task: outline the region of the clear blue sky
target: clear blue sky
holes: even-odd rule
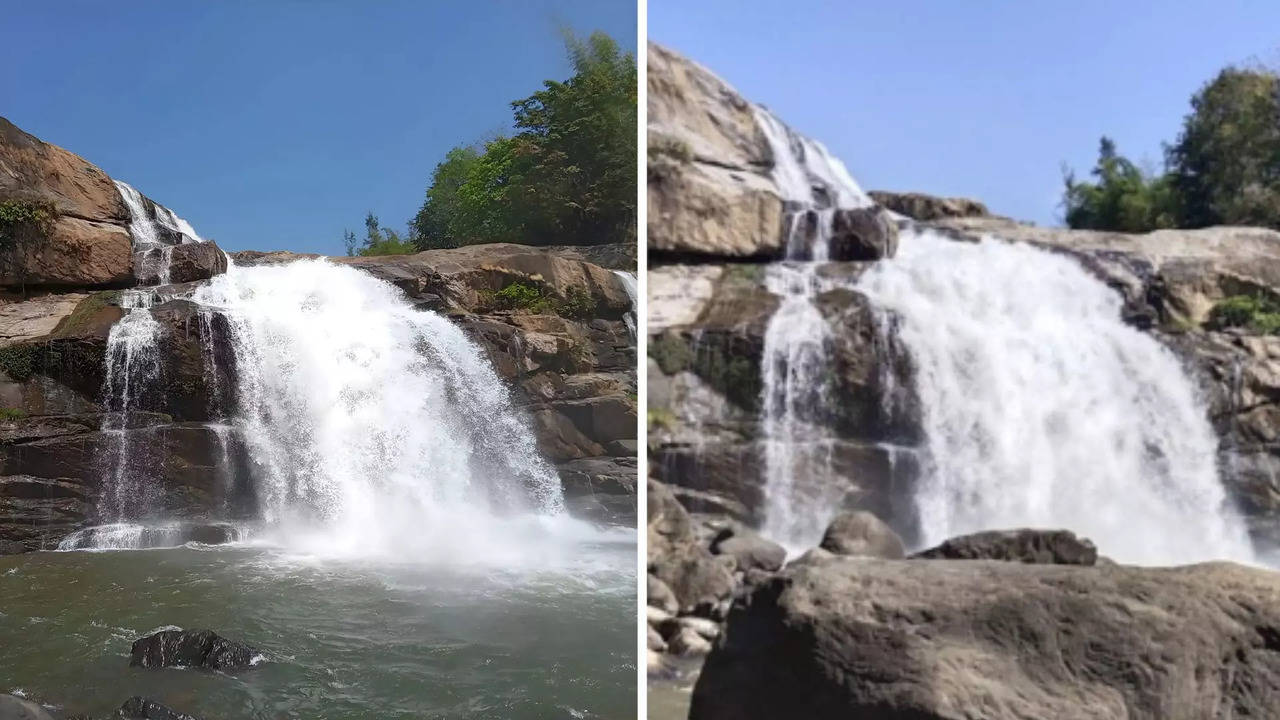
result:
[[[697,3],[649,0],[649,37],[703,63],[752,100],[765,104],[796,129],[821,140],[846,163],[864,188],[920,191],[978,197],[994,211],[1043,224],[1060,224],[1061,166],[1064,161],[1086,176],[1094,164],[1100,134],[1113,136],[1122,154],[1160,166],[1162,141],[1174,141],[1193,92],[1225,65],[1256,60],[1274,64],[1280,57],[1280,3],[1273,0],[1073,2],[918,1],[712,0]]]
[[[564,24],[581,33],[603,29],[626,47],[636,46],[635,0],[312,1],[236,2],[85,2],[14,2],[5,7],[0,55],[0,113],[28,132],[78,154],[184,216],[202,234],[230,249],[284,249],[341,254],[343,227],[362,231],[365,210],[372,210],[387,225],[401,229],[420,206],[430,171],[450,147],[492,135],[511,126],[510,102],[534,93],[545,79],[563,80],[571,74],[557,27]]]

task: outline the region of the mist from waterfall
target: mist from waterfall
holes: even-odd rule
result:
[[[988,237],[978,244],[952,241],[932,231],[906,229],[896,257],[877,263],[856,286],[890,317],[891,327],[909,352],[922,414],[926,459],[915,501],[925,544],[980,530],[1019,527],[1066,528],[1093,540],[1106,555],[1130,564],[1177,564],[1214,559],[1253,560],[1244,525],[1230,506],[1216,467],[1217,440],[1195,386],[1171,351],[1121,320],[1121,297],[1069,257]]]

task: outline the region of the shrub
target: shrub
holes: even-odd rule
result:
[[[6,421],[19,420],[28,417],[27,411],[21,408],[0,408],[0,421]]]
[[[56,214],[51,204],[37,201],[17,200],[0,201],[0,248],[9,248],[26,241],[45,237],[51,228]]]
[[[544,286],[515,281],[497,291],[485,294],[482,298],[483,303],[496,310],[515,310],[538,314],[548,313],[570,318],[584,318],[593,316],[598,308],[597,300],[588,291],[569,286],[564,297],[559,297],[552,291]]]
[[[1210,314],[1208,323],[1209,327],[1217,329],[1235,327],[1246,328],[1262,334],[1275,334],[1280,332],[1280,302],[1261,294],[1254,295],[1237,295],[1226,298],[1215,305]]]

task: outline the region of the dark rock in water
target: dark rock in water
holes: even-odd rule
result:
[[[860,261],[879,260],[893,257],[896,253],[898,243],[897,226],[881,207],[838,210],[835,214],[828,252],[832,261]]]
[[[1008,531],[988,531],[952,538],[935,547],[914,554],[912,558],[962,560],[987,559],[1037,564],[1094,565],[1099,557],[1093,542],[1065,530],[1051,530],[1017,529]]]
[[[209,630],[166,630],[134,641],[131,652],[131,666],[150,668],[173,667],[192,667],[216,670],[241,670],[251,667],[259,652],[241,643],[224,638]]]
[[[735,558],[738,569],[744,572],[753,569],[776,571],[782,567],[786,559],[786,549],[738,523],[733,523],[720,532],[711,543],[711,550],[714,554],[731,556]]]
[[[196,717],[179,712],[141,696],[135,696],[127,700],[116,713],[114,717],[126,720],[198,720]]]
[[[53,720],[52,716],[40,706],[23,698],[12,695],[4,694],[0,696],[0,720]]]
[[[852,511],[843,513],[835,518],[828,527],[820,543],[820,548],[839,555],[859,556],[889,559],[899,559],[905,557],[905,551],[902,541],[892,529],[873,514],[865,511]]]
[[[28,547],[22,543],[14,540],[0,540],[0,555],[7,555],[24,553],[29,551]]]
[[[690,720],[772,720],[776,718],[926,720],[1024,720],[1047,718],[1091,720],[1272,718],[1280,706],[1280,574],[1224,562],[1177,568],[1101,567],[923,560],[902,561],[835,559],[827,563],[787,568],[734,605],[722,638],[706,661],[692,698]]]
[[[155,248],[139,254],[139,260],[135,262],[139,285],[158,285],[165,279],[159,276],[159,269],[163,262],[161,255],[165,252],[169,253],[169,276],[168,280],[169,284],[184,283],[207,279],[225,272],[227,267],[226,254],[213,242],[187,242],[180,244],[175,244],[166,249]]]

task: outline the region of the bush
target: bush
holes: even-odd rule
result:
[[[1263,334],[1280,334],[1280,304],[1274,298],[1258,295],[1239,295],[1228,297],[1216,304],[1210,313],[1208,324],[1210,328],[1219,329],[1235,327],[1244,328]]]
[[[29,416],[28,415],[27,411],[21,408],[0,408],[0,421],[8,421],[24,419]]]
[[[0,201],[0,249],[9,248],[26,241],[41,238],[48,234],[56,214],[54,208],[49,203],[21,200]]]
[[[583,318],[595,316],[598,306],[596,299],[587,291],[574,287],[569,287],[564,298],[560,298],[552,291],[544,286],[528,284],[517,281],[507,285],[498,291],[489,293],[482,297],[482,303],[496,310],[524,311],[535,314],[554,314],[569,318]]]

